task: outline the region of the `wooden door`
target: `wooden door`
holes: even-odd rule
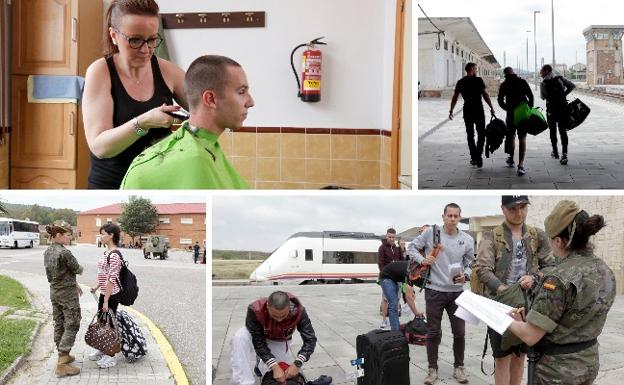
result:
[[[20,0],[13,2],[13,74],[29,75],[34,74],[61,75],[77,75],[78,7],[78,0]]]
[[[77,113],[77,105],[72,103],[56,104],[42,104],[28,103],[27,96],[27,76],[13,76],[13,106],[12,110],[13,130],[11,137],[11,167],[34,167],[50,169],[62,169],[71,170],[75,169],[76,157]]]

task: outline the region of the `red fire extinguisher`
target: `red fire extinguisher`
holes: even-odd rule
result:
[[[319,45],[326,45],[326,43],[319,41],[325,37],[319,37],[307,43],[298,45],[291,53],[291,64],[298,86],[298,97],[305,102],[318,102],[321,98],[321,74],[322,52],[314,46]],[[308,48],[302,54],[302,68],[301,81],[298,75],[293,60],[295,52],[300,48],[304,46]]]

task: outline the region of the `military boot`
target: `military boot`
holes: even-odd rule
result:
[[[75,361],[75,357],[69,354],[65,355],[59,356],[58,361],[59,364],[67,364],[71,363]]]
[[[55,374],[60,377],[78,375],[81,369],[66,362],[72,362],[69,361],[72,357],[67,353],[64,354],[60,354],[56,365]]]

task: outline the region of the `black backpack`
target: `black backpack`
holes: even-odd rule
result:
[[[569,103],[567,107],[568,109],[569,120],[570,122],[567,130],[571,130],[579,125],[584,121],[591,111],[590,108],[577,98],[573,101]]]
[[[133,305],[137,297],[138,297],[139,289],[136,276],[129,270],[128,265],[119,251],[115,250],[114,252],[120,257],[122,264],[120,271],[118,283],[120,287],[119,298],[119,303],[125,306],[129,306]],[[110,252],[107,259],[108,264],[110,265]]]
[[[499,148],[505,139],[507,128],[505,123],[503,120],[496,118],[496,116],[492,115],[490,123],[486,127],[485,136],[486,134],[485,152],[486,158],[489,158],[489,155]]]

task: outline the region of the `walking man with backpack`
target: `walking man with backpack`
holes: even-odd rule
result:
[[[531,107],[533,107],[534,101],[533,94],[526,80],[519,77],[514,73],[511,67],[504,68],[505,81],[500,85],[497,101],[501,108],[507,112],[506,119],[507,132],[505,142],[505,151],[509,156],[506,163],[510,167],[514,167],[515,138],[517,132],[519,145],[517,174],[521,176],[525,174],[524,161],[526,150],[526,142],[527,132],[519,127],[514,126],[514,110],[520,103],[525,102]]]
[[[524,291],[529,290],[536,285],[543,275],[541,270],[547,267],[554,266],[554,260],[548,240],[543,230],[530,226],[525,223],[528,212],[529,201],[528,196],[521,195],[502,196],[501,203],[501,209],[505,218],[503,223],[492,230],[484,233],[478,247],[474,279],[470,286],[475,287],[480,282],[480,290],[484,296],[495,299],[496,295],[504,292],[514,285],[519,285]],[[487,331],[490,341],[495,362],[495,385],[520,385],[523,376],[525,356],[527,352],[527,346],[523,344],[517,345],[505,350],[501,348],[502,336],[488,327]]]
[[[455,301],[463,291],[463,286],[471,271],[469,266],[474,260],[474,239],[469,235],[456,227],[461,219],[461,208],[456,203],[450,203],[445,206],[442,217],[444,224],[443,228],[440,232],[440,241],[441,249],[435,258],[432,253],[435,247],[434,242],[433,229],[431,228],[420,234],[408,247],[408,255],[420,263],[430,266],[430,282],[425,285],[426,314],[428,323],[427,342],[428,374],[424,381],[424,385],[432,385],[438,380],[438,349],[442,338],[441,321],[445,309],[449,318],[453,335],[453,343],[454,365],[453,377],[460,383],[467,383],[464,367],[465,339],[465,321],[454,314],[457,309]],[[425,257],[419,253],[423,248]]]
[[[561,138],[562,150],[561,155],[560,164],[566,165],[568,161],[568,142],[567,131],[570,126],[568,113],[566,96],[575,89],[575,85],[570,81],[561,76],[555,76],[551,65],[545,64],[540,71],[543,80],[540,86],[540,90],[541,98],[546,100],[547,116],[547,121],[550,131],[550,137],[553,150],[550,155],[555,159],[559,159],[559,155],[557,143],[557,127]]]
[[[491,114],[494,115],[494,110],[484,82],[482,78],[477,76],[477,65],[474,63],[468,63],[465,67],[466,75],[456,83],[455,91],[452,97],[449,113],[449,119],[453,120],[453,110],[460,94],[464,100],[463,113],[463,117],[466,129],[467,139],[469,149],[471,157],[471,164],[481,168],[483,164],[482,156],[485,142],[485,117],[481,98],[483,98],[490,108]],[[475,126],[477,134],[477,143],[475,146],[474,136]]]

